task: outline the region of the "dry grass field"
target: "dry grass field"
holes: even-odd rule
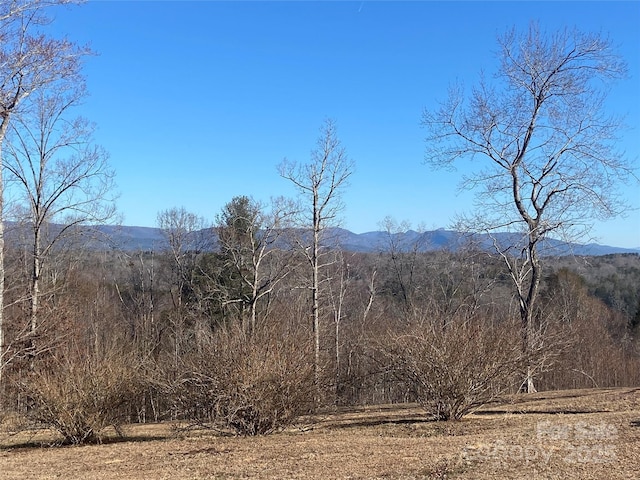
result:
[[[178,431],[169,424],[130,426],[124,439],[106,441],[100,445],[73,447],[52,446],[56,438],[46,431],[15,434],[0,432],[0,479],[128,479],[132,480],[265,479],[611,479],[640,479],[640,389],[623,388],[551,392],[505,398],[457,422],[434,422],[425,420],[419,409],[412,405],[375,407],[330,413],[312,419],[295,429],[269,436],[250,438],[217,435],[205,430]]]

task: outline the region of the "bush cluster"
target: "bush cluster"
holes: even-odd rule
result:
[[[398,379],[409,387],[415,399],[434,419],[442,420],[458,419],[502,394],[518,381],[526,364],[519,336],[510,334],[508,325],[485,325],[478,321],[473,322],[456,320],[445,323],[423,320],[409,326],[398,332],[390,332],[383,341],[376,344],[383,363]]]
[[[182,374],[172,387],[172,394],[181,416],[243,435],[256,435],[272,433],[289,425],[301,415],[313,409],[315,388],[313,366],[309,340],[294,332],[283,333],[266,328],[247,334],[238,327],[219,330],[209,338],[205,348],[190,354],[184,361]]]
[[[136,398],[144,389],[145,381],[141,375],[139,367],[131,355],[120,352],[113,352],[100,358],[94,356],[82,358],[76,355],[59,358],[48,358],[46,363],[40,362],[34,366],[33,370],[20,384],[21,392],[29,399],[26,415],[30,421],[53,429],[61,435],[64,443],[73,444],[99,442],[103,431],[108,427],[114,427],[119,434],[121,425],[131,421],[131,408]]]

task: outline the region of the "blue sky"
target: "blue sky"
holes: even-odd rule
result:
[[[611,95],[612,111],[626,115],[630,130],[622,133],[623,148],[636,160],[640,151],[640,2],[305,2],[90,1],[82,6],[57,10],[52,28],[81,44],[88,43],[98,55],[88,59],[84,68],[90,93],[81,113],[98,124],[96,139],[109,151],[120,190],[119,207],[126,225],[155,226],[158,211],[181,206],[210,220],[236,195],[250,195],[259,200],[296,193],[287,181],[279,177],[276,166],[285,158],[306,163],[325,118],[335,119],[340,140],[357,167],[344,196],[343,226],[357,233],[375,230],[386,215],[431,229],[450,226],[455,214],[471,210],[473,194],[457,190],[459,172],[433,171],[423,164],[424,134],[420,126],[421,112],[445,98],[449,84],[459,79],[471,87],[481,70],[492,72],[495,65],[496,36],[511,27],[523,28],[536,19],[545,29],[572,27],[609,34],[630,66],[630,79],[617,84]],[[624,194],[636,209],[627,218],[596,225],[594,233],[601,244],[640,248],[640,194],[636,185]]]

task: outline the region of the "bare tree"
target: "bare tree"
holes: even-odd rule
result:
[[[0,3],[0,22],[7,22],[24,15],[36,13],[40,12],[44,7],[68,4],[81,3],[81,0],[10,0]]]
[[[332,265],[336,268],[329,269],[325,272],[328,292],[329,302],[331,306],[334,330],[334,384],[333,386],[336,404],[337,404],[340,390],[340,378],[342,339],[342,331],[341,327],[346,316],[345,309],[345,301],[350,285],[350,278],[349,264],[342,251],[335,251],[336,258]]]
[[[157,224],[161,230],[166,241],[166,246],[169,258],[168,273],[168,288],[172,305],[172,312],[165,317],[169,320],[173,334],[173,367],[177,369],[179,358],[185,349],[193,343],[189,338],[188,334],[195,334],[196,346],[200,348],[202,341],[202,333],[204,329],[201,320],[201,313],[200,302],[196,299],[194,283],[194,278],[197,274],[199,259],[203,254],[213,247],[212,230],[205,219],[180,207],[161,211],[157,217]],[[189,323],[193,323],[193,332],[188,327]]]
[[[427,131],[426,162],[434,167],[450,166],[457,160],[484,161],[483,167],[462,180],[465,188],[479,188],[479,214],[471,220],[471,228],[489,233],[508,231],[520,234],[522,240],[505,245],[496,238],[495,247],[504,260],[516,290],[525,351],[533,349],[535,342],[534,308],[542,275],[538,247],[551,235],[574,239],[585,236],[593,218],[607,218],[620,214],[625,207],[615,187],[633,173],[629,162],[615,148],[616,133],[621,125],[619,119],[605,113],[606,82],[625,75],[626,65],[615,53],[609,40],[598,35],[565,30],[549,35],[533,23],[522,35],[512,30],[499,39],[499,68],[493,83],[482,78],[467,100],[461,88],[452,88],[448,100],[437,109],[423,112],[423,124]],[[530,392],[535,391],[533,365],[529,365],[523,388]]]
[[[385,232],[384,241],[380,247],[382,252],[387,253],[386,257],[389,263],[387,268],[392,275],[392,279],[388,287],[399,301],[405,321],[409,321],[411,316],[417,308],[416,301],[418,294],[419,283],[418,275],[420,255],[419,249],[423,246],[418,235],[417,239],[407,240],[412,231],[409,221],[398,222],[393,218],[387,215],[379,224],[380,228]]]
[[[198,254],[212,247],[211,229],[207,229],[206,219],[188,211],[183,207],[161,211],[157,217],[157,224],[166,240],[172,260],[171,296],[174,308],[179,309],[183,306],[186,289],[190,283]]]
[[[50,38],[40,32],[38,28],[49,21],[43,11],[49,6],[71,3],[67,0],[13,0],[0,4],[0,379],[2,371],[5,345],[3,316],[4,304],[4,198],[3,160],[2,149],[9,126],[14,117],[20,116],[23,101],[35,92],[42,90],[63,77],[70,82],[80,77],[80,59],[89,52],[68,41]]]
[[[342,207],[341,194],[354,170],[354,164],[348,157],[337,136],[335,123],[328,119],[321,129],[316,148],[312,153],[310,163],[301,164],[284,160],[279,166],[279,172],[282,177],[292,182],[298,190],[304,202],[306,202],[304,225],[309,228],[310,238],[303,239],[300,243],[301,249],[311,269],[312,317],[313,321],[316,381],[319,385],[320,373],[320,311],[319,306],[320,284],[320,271],[325,265],[322,241],[328,227],[335,225]]]
[[[41,290],[40,278],[42,269],[55,246],[64,240],[83,232],[76,227],[107,222],[115,215],[115,206],[113,201],[114,173],[108,165],[106,152],[92,141],[93,127],[83,118],[70,118],[73,109],[84,96],[84,85],[77,80],[70,83],[64,80],[35,93],[27,102],[29,107],[9,128],[5,167],[11,181],[11,191],[26,203],[25,218],[20,219],[29,225],[30,233],[29,239],[31,252],[30,297],[30,325],[32,347],[38,328],[38,313]]]

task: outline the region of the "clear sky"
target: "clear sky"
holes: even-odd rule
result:
[[[457,80],[473,86],[481,70],[493,72],[495,64],[496,37],[510,27],[525,28],[534,19],[547,29],[571,27],[608,34],[630,66],[630,79],[617,84],[611,95],[611,111],[626,115],[630,130],[621,132],[623,147],[636,162],[640,151],[640,2],[427,2],[331,1],[323,2],[105,1],[91,0],[82,6],[58,10],[52,28],[81,44],[88,43],[98,55],[87,59],[85,70],[90,94],[81,112],[98,125],[96,140],[109,151],[120,190],[119,206],[125,225],[155,226],[158,211],[181,206],[210,220],[236,195],[250,195],[259,200],[295,193],[287,181],[279,177],[276,166],[285,158],[306,163],[325,118],[335,119],[340,140],[357,167],[345,195],[344,227],[358,234],[379,229],[379,223],[386,215],[431,229],[450,226],[455,214],[471,210],[472,194],[457,189],[460,172],[433,171],[423,164],[424,133],[420,126],[422,111],[446,97],[448,85]],[[627,200],[636,208],[627,218],[596,225],[595,234],[599,243],[625,247],[640,247],[640,195],[637,186],[626,191]]]

